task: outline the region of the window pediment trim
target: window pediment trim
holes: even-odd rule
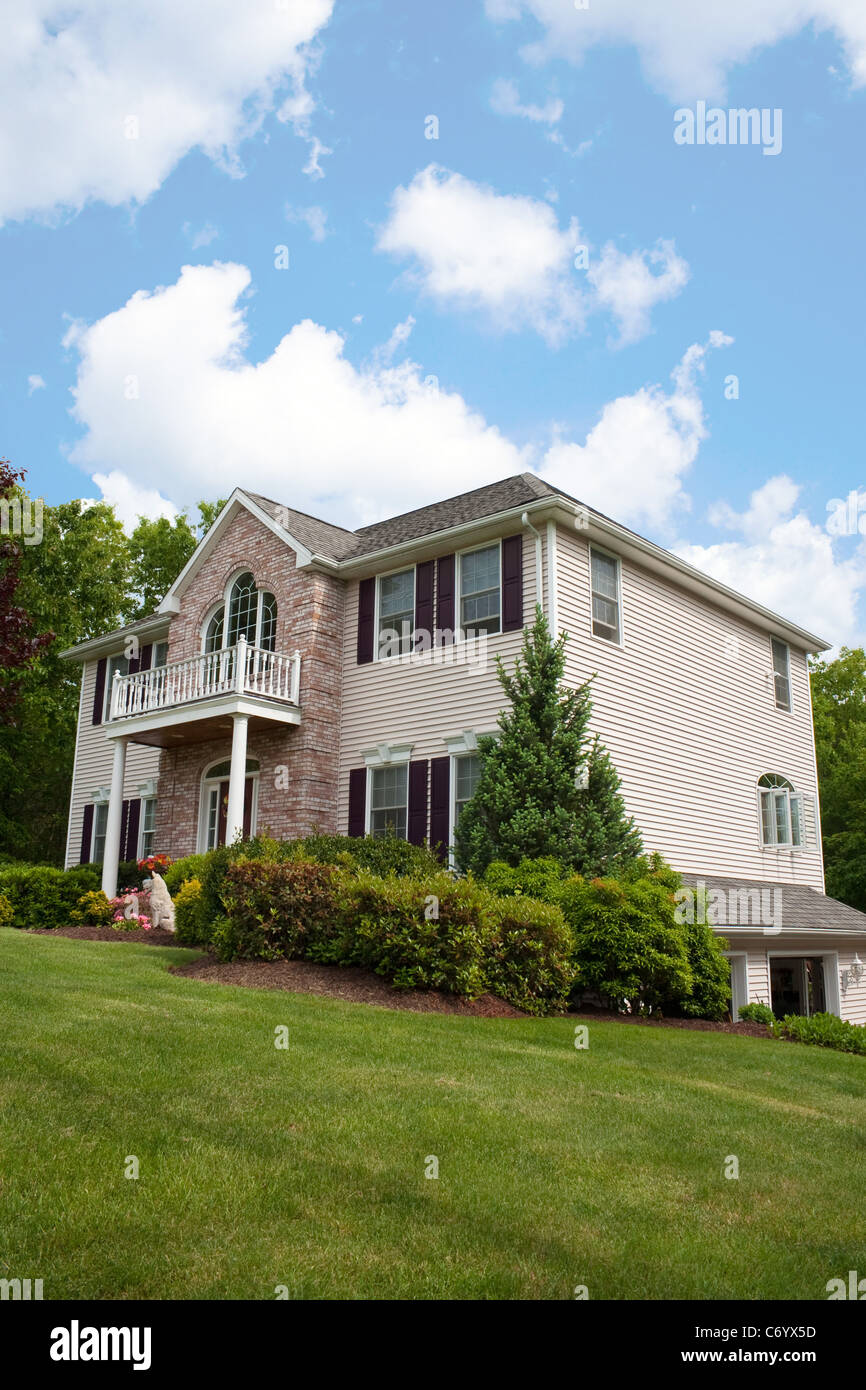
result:
[[[373,768],[407,763],[410,759],[414,744],[383,741],[370,748],[362,750],[361,754],[368,768]]]

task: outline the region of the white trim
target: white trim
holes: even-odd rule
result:
[[[141,859],[145,857],[144,852],[143,838],[145,833],[144,816],[144,809],[146,805],[152,803],[156,806],[157,798],[155,794],[140,797],[140,807],[139,824],[137,844],[137,859]],[[154,822],[154,828],[153,833],[156,834],[156,826]]]
[[[751,1002],[749,995],[748,962],[748,951],[725,951],[724,955],[731,963],[731,1015],[734,1022],[739,1022],[739,1010]],[[735,978],[734,962],[742,971],[742,980],[737,982]],[[743,996],[740,1001],[737,997],[738,993]]]
[[[158,792],[158,776],[154,776],[138,786],[139,799],[156,799]]]
[[[455,551],[455,606],[454,639],[455,643],[465,642],[469,641],[462,627],[462,563],[464,557],[483,550],[499,548],[499,629],[494,633],[476,631],[472,641],[477,642],[484,639],[488,640],[503,635],[503,585],[502,542],[504,538],[500,537]]]
[[[415,614],[417,610],[417,563],[403,565],[377,573],[374,579],[374,639],[373,662],[391,662],[415,654],[413,635],[415,631]],[[410,634],[410,646],[408,652],[397,651],[381,655],[380,634],[380,583],[382,579],[409,572],[413,572],[412,619]],[[399,638],[402,644],[402,632]]]
[[[211,769],[223,763],[230,762],[230,757],[221,757],[215,759],[207,765],[200,776],[199,787],[199,811],[196,844],[196,853],[207,853],[208,808],[205,803],[205,786]],[[260,764],[257,770],[245,772],[244,785],[249,778],[253,780],[250,833],[251,837],[255,835],[257,827],[259,782],[261,775],[261,760],[248,753],[246,761],[256,761]],[[212,779],[213,785],[218,788],[221,781],[229,781],[228,773],[224,778]],[[218,834],[219,807],[217,807],[217,836]]]
[[[414,743],[402,743],[383,741],[373,747],[361,751],[361,755],[364,759],[367,768],[377,768],[405,763],[409,763]]]
[[[111,740],[127,736],[134,742],[140,734],[236,714],[243,714],[260,717],[271,722],[297,725],[301,723],[301,712],[298,706],[286,705],[257,696],[231,694],[222,697],[170,708],[156,714],[145,714],[112,721],[105,729],[105,737]]]
[[[824,953],[825,999],[826,1012],[833,1013],[838,1017],[842,1018],[841,984],[838,952]]]
[[[821,877],[821,886],[822,892],[826,892],[826,881],[823,854],[822,825],[820,799],[820,784],[818,775],[816,743],[814,725],[814,712],[811,694],[811,673],[806,659],[806,676],[808,691],[808,697],[807,701],[809,716],[814,784],[815,790],[813,795],[814,799],[816,850],[820,857]]]
[[[607,648],[625,650],[625,627],[622,582],[622,561],[620,556],[599,546],[590,540],[588,546],[589,633],[591,640],[604,642]],[[619,639],[615,641],[596,634],[593,629],[593,610],[592,557],[594,552],[614,562],[616,569],[617,607],[619,634]]]
[[[444,742],[449,753],[454,757],[477,752],[479,734],[473,729],[466,729],[462,733],[444,737]]]

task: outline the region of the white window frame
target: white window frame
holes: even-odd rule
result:
[[[409,757],[381,761],[371,766],[368,765],[366,783],[365,835],[373,837],[372,820],[373,809],[372,805],[373,787],[373,779],[376,772],[390,770],[402,767],[405,773],[405,801],[406,833],[402,838],[408,842],[408,820],[409,810],[408,806],[409,786]],[[377,836],[374,838],[386,838]]]
[[[103,722],[109,722],[115,670],[119,670],[122,676],[127,676],[129,672],[129,658],[121,651],[106,658],[105,687],[103,697]]]
[[[415,615],[417,603],[417,564],[400,566],[377,574],[375,580],[374,629],[374,661],[390,662],[406,658],[414,654]],[[411,572],[413,577],[412,586],[412,619],[410,631],[410,643],[408,651],[392,652],[381,654],[380,645],[381,621],[380,611],[381,595],[381,581],[384,579]]]
[[[456,552],[455,567],[455,604],[454,629],[456,641],[468,641],[463,625],[462,618],[463,584],[463,562],[465,557],[481,551],[499,548],[499,630],[494,633],[476,633],[474,640],[497,638],[503,634],[503,618],[502,537],[495,540],[473,545]]]
[[[790,779],[779,773],[763,773],[758,781],[757,790],[758,829],[762,849],[769,852],[799,853],[806,849],[807,833],[804,798]],[[777,822],[775,810],[776,793],[785,793],[787,800],[787,823],[791,838],[787,841],[772,840],[766,841],[764,834],[763,800],[765,795],[769,797],[772,810],[771,825],[775,836],[777,829]],[[794,841],[793,835],[794,823],[794,815],[793,800],[798,803],[797,814],[800,836],[799,843]],[[787,785],[763,787],[760,782],[762,777],[776,778]]]
[[[793,694],[791,674],[791,649],[788,643],[777,637],[770,637],[771,679],[772,695],[775,708],[783,714],[793,714]],[[787,705],[779,704],[776,688],[776,682],[777,674],[775,664],[774,644],[777,644],[784,649],[786,658],[786,675],[788,699]]]
[[[169,646],[168,639],[161,639],[153,644],[153,653],[151,665],[151,669],[156,669],[167,664],[168,660],[168,654]],[[162,663],[157,660],[157,652],[160,647],[165,647],[165,659]]]
[[[620,557],[600,546],[589,542],[588,547],[589,632],[593,640],[603,642],[607,648],[622,650],[625,645],[625,628],[622,589],[622,562]],[[616,574],[616,599],[619,635],[617,640],[604,637],[594,631],[592,562],[593,553],[614,562]]]
[[[768,1006],[773,1009],[771,960],[775,958],[784,959],[798,959],[802,961],[809,959],[821,959],[823,964],[824,986],[824,999],[826,1011],[841,1016],[841,1003],[838,958],[838,952],[833,952],[798,949],[795,947],[790,949],[769,950],[766,952],[767,960]],[[805,992],[808,1006],[808,986]]]
[[[89,862],[103,864],[104,860],[104,849],[107,832],[107,824],[109,805],[108,797],[94,798],[94,808],[93,821],[91,833],[90,858]],[[98,835],[98,818],[102,810],[105,816],[105,827],[102,833],[103,847],[102,854],[99,859],[95,859],[95,846]]]
[[[209,789],[206,784],[213,769],[226,762],[230,762],[230,758],[221,757],[211,761],[203,770],[200,779],[199,809],[196,853],[208,853],[209,805]],[[249,755],[247,761],[253,761],[259,764],[256,769],[245,772],[245,785],[248,778],[253,780],[251,808],[250,837],[255,836],[257,829],[258,806],[261,765],[260,760]],[[218,789],[219,782],[228,778],[211,779]],[[217,830],[218,828],[218,808],[217,810]]]
[[[256,616],[255,641],[251,644],[257,648],[261,645],[261,640],[263,608],[263,597],[266,592],[273,595],[276,606],[278,622],[279,620],[280,604],[272,590],[260,587],[255,578],[255,571],[248,565],[234,570],[225,587],[222,600],[211,605],[200,625],[199,636],[200,654],[204,654],[208,627],[218,612],[223,610],[223,626],[221,647],[215,650],[225,651],[230,649],[227,642],[229,630],[229,609],[231,592],[238,579],[245,574],[252,574],[258,596]]]
[[[156,795],[141,796],[141,804],[137,853],[137,859],[142,859],[153,853],[153,847],[146,849],[144,841],[147,832],[145,824],[146,816],[146,807],[153,806],[154,810],[154,823],[152,833],[155,841],[156,829],[156,815],[157,799]]]
[[[453,848],[455,841],[456,827],[458,822],[457,805],[457,765],[463,760],[470,757],[481,758],[476,746],[474,750],[468,749],[458,752],[452,752],[450,758],[449,779],[449,848]]]

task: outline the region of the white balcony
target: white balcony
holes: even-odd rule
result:
[[[109,718],[111,722],[172,709],[225,696],[254,696],[295,706],[299,705],[300,653],[289,656],[250,646],[242,638],[236,646],[127,675],[115,674],[111,694]]]

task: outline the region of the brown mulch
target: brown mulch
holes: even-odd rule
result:
[[[29,934],[70,937],[74,939],[140,943],[152,945],[178,946],[174,933],[161,929],[117,931],[108,926],[71,926],[66,928],[40,929],[32,930]]]
[[[397,990],[372,972],[363,968],[324,965],[302,960],[280,961],[239,961],[221,964],[208,956],[184,965],[170,967],[171,973],[212,983],[316,994],[344,1000],[424,1013],[443,1013],[485,1018],[525,1018],[526,1014],[490,993],[470,1002],[439,991]]]
[[[661,1018],[629,1015],[593,1009],[586,1009],[580,1013],[569,1014],[569,1017],[580,1018],[589,1021],[615,1022],[654,1027],[678,1028],[705,1031],[720,1032],[744,1036],[770,1038],[772,1035],[766,1025],[752,1021],[735,1022],[688,1018],[666,1017]]]

